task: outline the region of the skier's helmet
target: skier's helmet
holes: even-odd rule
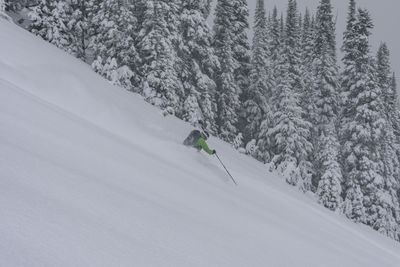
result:
[[[202,133],[206,140],[208,139],[210,135],[207,131],[203,131],[203,133]]]

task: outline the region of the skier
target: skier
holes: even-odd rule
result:
[[[198,130],[193,130],[186,139],[185,139],[183,144],[187,146],[191,146],[195,148],[199,151],[203,150],[209,154],[212,155],[216,153],[216,150],[211,150],[208,146],[206,142],[206,141],[209,137],[209,133],[202,128],[202,131]],[[202,125],[202,121],[199,121],[200,125]]]
[[[209,133],[203,128],[205,128],[203,123],[200,119],[198,122],[201,127],[202,131],[198,130],[193,130],[189,135],[184,141],[183,144],[186,146],[191,146],[201,151],[202,149],[206,152],[211,155],[215,155],[218,159],[236,186],[237,184],[235,180],[223,163],[216,152],[216,150],[211,150],[208,146],[206,142],[206,141],[209,137]]]

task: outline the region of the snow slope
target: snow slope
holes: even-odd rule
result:
[[[400,266],[400,245],[363,226],[354,224],[314,203],[313,199],[296,191],[274,174],[269,173],[266,166],[236,152],[228,145],[214,138],[209,141],[210,146],[216,149],[239,183],[236,188],[215,158],[180,145],[192,127],[172,117],[163,117],[157,109],[145,103],[139,96],[114,87],[92,72],[90,67],[8,22],[0,21],[0,266],[253,266]]]

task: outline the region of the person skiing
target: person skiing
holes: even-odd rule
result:
[[[210,135],[209,134],[205,129],[203,122],[200,119],[198,122],[201,127],[202,130],[193,130],[189,135],[184,141],[183,144],[186,146],[190,146],[195,148],[199,151],[203,150],[202,149],[206,152],[211,155],[215,155],[230,177],[235,184],[236,185],[238,184],[237,183],[226,167],[221,160],[216,152],[216,150],[211,150],[208,146],[206,142]]]
[[[209,134],[206,130],[204,130],[202,121],[199,121],[199,123],[202,127],[202,131],[198,130],[193,130],[189,135],[184,141],[184,145],[189,146],[191,146],[195,148],[199,151],[203,150],[210,155],[216,154],[216,150],[211,150],[208,146],[206,142],[210,135]]]

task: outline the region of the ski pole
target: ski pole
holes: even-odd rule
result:
[[[216,157],[217,157],[221,164],[224,168],[232,180],[235,184],[236,186],[237,184],[235,180],[229,172],[219,157],[217,153],[215,153]]]

